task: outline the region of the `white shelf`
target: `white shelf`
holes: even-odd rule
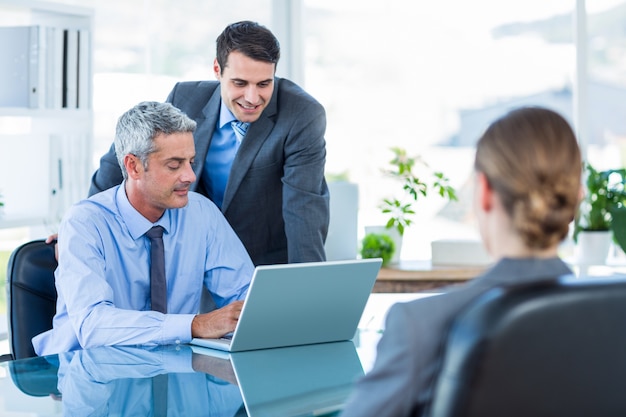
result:
[[[12,101],[13,95],[3,97],[0,109],[0,193],[4,207],[0,208],[0,229],[44,226],[54,228],[70,205],[87,196],[90,176],[93,172],[92,159],[93,136],[92,87],[92,48],[93,8],[36,0],[0,0],[0,26],[30,26],[36,29],[17,31],[23,38],[27,50],[22,54],[9,46],[7,52],[18,57],[18,63],[1,73],[10,75],[4,82],[10,82],[11,74],[25,72],[38,75],[37,93],[39,97],[30,96],[34,83],[29,80],[28,89],[22,93],[17,89],[15,95],[20,101]],[[65,50],[65,33],[70,40],[77,31],[83,31],[85,42],[81,46],[78,39],[74,49],[77,55],[73,61],[74,83],[69,85],[67,81],[72,74],[64,71],[62,58]],[[8,36],[14,31],[6,30],[3,36]],[[73,108],[63,108],[63,102]],[[30,97],[24,105],[24,97]],[[0,79],[0,89],[4,80]]]
[[[0,117],[4,116],[27,117],[67,118],[68,119],[74,118],[78,116],[90,116],[93,112],[89,109],[71,109],[67,108],[53,109],[47,109],[19,107],[4,107],[0,106]],[[2,132],[0,126],[0,135]]]

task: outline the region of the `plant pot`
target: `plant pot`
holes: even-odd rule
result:
[[[389,264],[398,264],[400,261],[400,257],[402,246],[402,237],[396,229],[389,229],[384,226],[365,226],[365,233],[366,235],[371,233],[388,235],[394,241],[395,249]]]
[[[577,242],[575,250],[577,262],[583,265],[604,265],[608,256],[612,240],[612,235],[610,231],[582,231],[578,233]]]
[[[358,198],[359,190],[357,184],[343,181],[329,181],[328,185],[330,196],[330,221],[325,246],[326,257],[327,261],[354,259],[357,257],[358,242]]]

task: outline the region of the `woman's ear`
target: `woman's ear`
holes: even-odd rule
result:
[[[477,194],[478,204],[481,210],[488,212],[493,208],[493,190],[485,174],[481,172],[476,173],[477,178],[476,182],[477,190]]]

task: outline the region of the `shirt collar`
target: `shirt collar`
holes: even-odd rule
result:
[[[224,100],[221,100],[220,110],[219,123],[219,127],[220,129],[224,127],[225,125],[237,120],[237,119],[232,113],[229,108],[225,105]]]
[[[169,209],[165,211],[165,212],[157,222],[153,224],[134,208],[130,203],[126,194],[125,189],[126,180],[119,186],[115,197],[119,212],[129,232],[133,239],[137,239],[144,235],[152,226],[159,225],[163,227],[166,234],[171,228],[171,214]]]

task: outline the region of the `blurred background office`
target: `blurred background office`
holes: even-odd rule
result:
[[[324,105],[327,112],[327,171],[329,178],[344,178],[359,186],[358,214],[359,236],[365,226],[385,222],[378,205],[394,186],[381,172],[393,156],[390,146],[404,147],[409,154],[420,154],[433,169],[445,172],[458,192],[459,201],[449,203],[435,195],[418,202],[415,223],[405,232],[402,259],[429,259],[432,239],[478,237],[471,216],[471,175],[475,141],[491,120],[515,106],[533,104],[550,107],[564,114],[577,129],[587,159],[599,169],[623,167],[626,142],[626,25],[626,0],[511,0],[443,0],[423,2],[358,0],[232,0],[226,3],[218,0],[96,0],[76,1],[0,0],[0,26],[29,25],[41,19],[78,22],[90,47],[89,106],[75,110],[24,109],[8,104],[0,108],[0,219],[0,315],[4,313],[4,276],[8,254],[20,243],[56,232],[56,225],[68,204],[86,195],[90,177],[100,157],[112,143],[117,116],[141,100],[164,100],[177,80],[211,79],[216,37],[226,24],[243,19],[255,20],[269,27],[281,41],[282,55],[276,74],[296,81]],[[38,136],[33,142],[21,139]]]

